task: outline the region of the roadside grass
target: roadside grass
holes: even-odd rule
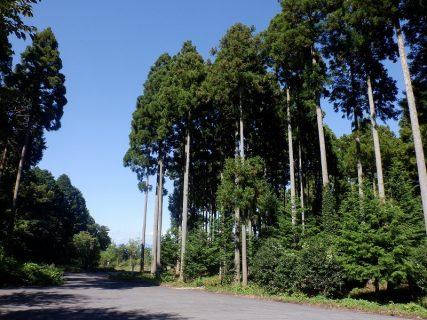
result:
[[[143,273],[128,271],[115,271],[117,272],[112,272],[109,276],[110,279],[114,280],[125,281],[134,282],[138,282],[151,286],[157,286],[161,285],[161,279],[158,278],[148,273]]]
[[[17,286],[15,285],[32,286],[61,285],[64,281],[63,274],[63,270],[53,265],[39,264],[30,262],[22,263],[10,257],[2,256],[0,254],[0,287]]]
[[[159,285],[180,288],[196,288],[203,289],[210,292],[250,297],[256,299],[261,299],[292,303],[318,306],[326,308],[332,308],[345,309],[386,315],[407,317],[419,319],[427,319],[427,309],[419,304],[413,302],[407,303],[387,303],[381,304],[376,302],[352,298],[332,299],[321,296],[310,297],[303,294],[273,294],[256,285],[252,284],[246,287],[232,284],[221,284],[219,277],[216,276],[196,279],[189,282],[178,282],[172,274],[164,274],[157,278],[147,273],[142,274],[134,272],[116,272],[109,277],[112,279],[126,281],[133,281],[146,283],[148,285]]]

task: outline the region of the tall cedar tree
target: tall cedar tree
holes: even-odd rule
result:
[[[203,59],[191,42],[187,41],[183,45],[181,50],[173,59],[169,76],[166,82],[166,86],[162,88],[160,95],[161,99],[167,107],[172,124],[175,128],[180,126],[183,130],[180,141],[185,137],[184,148],[185,161],[183,161],[184,167],[182,200],[181,229],[181,248],[180,271],[180,280],[184,281],[185,259],[187,236],[187,223],[189,211],[188,208],[189,183],[191,156],[191,141],[192,133],[195,128],[194,124],[199,115],[199,111],[202,106],[202,84],[206,76],[206,67]]]
[[[28,157],[28,149],[32,144],[32,142],[43,136],[45,130],[51,131],[59,129],[61,125],[60,120],[63,114],[63,108],[67,102],[65,96],[66,90],[64,85],[65,81],[65,76],[61,73],[62,65],[58,45],[52,30],[49,28],[34,35],[33,44],[26,49],[22,54],[21,59],[21,63],[16,66],[14,74],[6,81],[10,87],[18,89],[26,102],[25,129],[13,196],[12,205],[12,217],[10,223],[10,231],[13,230],[15,210],[16,210],[19,188],[24,167]]]
[[[161,90],[165,85],[169,73],[171,58],[168,54],[162,54],[157,60],[152,67],[145,83],[143,95],[138,97],[135,113],[134,111],[131,127],[131,132],[129,136],[129,148],[124,157],[124,165],[129,167],[136,173],[140,186],[149,175],[157,174],[156,183],[156,196],[154,213],[152,263],[151,272],[157,275],[160,264],[160,252],[159,230],[162,208],[163,185],[164,161],[168,152],[166,138],[170,136],[166,104],[161,98]]]
[[[211,93],[224,114],[226,114],[226,121],[230,127],[234,126],[235,130],[234,137],[236,159],[240,157],[240,161],[244,161],[247,152],[252,147],[248,145],[248,133],[256,130],[249,119],[253,119],[257,109],[261,110],[263,103],[263,92],[268,92],[273,94],[271,80],[266,73],[260,49],[260,39],[254,36],[254,28],[239,23],[234,25],[229,29],[221,40],[218,48],[214,51],[216,58],[208,79]],[[247,269],[246,252],[241,252],[241,247],[246,248],[246,220],[241,220],[241,208],[235,207],[235,281],[240,283],[241,273],[241,260],[242,264],[243,285],[247,284]],[[240,178],[236,174],[236,184]],[[239,240],[242,235],[242,241]]]
[[[395,52],[393,43],[381,41],[393,32],[387,25],[386,20],[378,12],[358,1],[338,1],[335,8],[328,15],[324,43],[324,50],[330,61],[331,71],[333,78],[331,99],[334,103],[335,111],[341,110],[348,117],[353,119],[353,126],[356,132],[357,164],[357,172],[360,195],[363,187],[362,168],[360,158],[360,124],[365,114],[369,114],[374,145],[379,197],[382,202],[385,198],[383,168],[376,120],[377,116],[384,121],[390,118],[396,119],[398,114],[395,110],[393,103],[396,99],[397,89],[394,80],[389,77],[386,70],[380,61],[389,58],[394,58]],[[366,19],[367,12],[371,15],[370,19]]]

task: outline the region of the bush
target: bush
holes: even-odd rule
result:
[[[409,277],[409,281],[414,290],[424,295],[427,295],[427,254],[426,256],[427,248],[427,241],[423,241],[423,243],[411,251],[410,259],[411,267],[411,271]]]
[[[0,254],[0,285],[4,286],[7,285],[15,285],[22,284],[22,278],[20,272],[20,264],[14,259]]]
[[[318,237],[304,243],[301,250],[287,250],[283,248],[277,240],[271,239],[267,240],[261,247],[254,259],[252,274],[255,282],[266,289],[271,292],[302,293],[309,295],[314,295],[321,294],[327,296],[332,296],[339,292],[343,281],[343,273],[342,269],[335,259],[333,248],[323,236],[322,240]]]
[[[283,270],[279,270],[281,266],[286,266],[286,264],[282,263],[285,249],[277,239],[269,238],[262,244],[254,258],[250,273],[256,283],[272,292],[287,291],[288,286],[277,278],[291,278],[289,277],[280,277],[287,272]]]
[[[339,292],[343,283],[344,271],[337,261],[333,245],[331,245],[327,238],[321,236],[319,237],[315,237],[303,244],[303,248],[298,253],[298,262],[296,279],[298,279],[297,289],[308,295],[314,295],[321,294],[325,296],[333,296]]]
[[[29,285],[57,285],[63,283],[63,272],[57,268],[51,265],[41,265],[34,263],[29,262],[23,264],[21,270],[22,278],[25,283]]]
[[[187,246],[187,250],[185,260],[185,278],[190,280],[206,276],[212,275],[217,273],[219,269],[219,249],[209,243],[207,235],[203,230],[196,230],[189,234]]]
[[[10,257],[0,254],[0,286],[21,285],[57,285],[63,283],[63,272],[59,269],[53,266],[36,264],[29,262],[22,264]]]

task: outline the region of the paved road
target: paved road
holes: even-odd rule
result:
[[[163,320],[205,319],[214,320],[231,320],[238,319],[251,320],[276,319],[333,320],[392,319],[396,320],[400,318],[358,313],[340,310],[331,310],[314,307],[253,299],[205,292],[197,290],[188,290],[146,286],[139,284],[114,281],[110,281],[105,275],[83,274],[73,274],[67,276],[67,281],[65,285],[60,287],[38,288],[0,289],[0,319],[19,320],[46,320],[50,319],[61,320],[94,320],[98,319],[107,320],[119,319],[130,320],[144,320],[148,319]]]

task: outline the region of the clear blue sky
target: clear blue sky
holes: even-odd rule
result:
[[[50,171],[57,177],[64,173],[69,175],[73,184],[83,192],[91,214],[97,222],[110,228],[110,235],[116,243],[126,242],[130,238],[141,238],[143,195],[138,191],[136,176],[122,165],[123,156],[127,149],[131,118],[137,96],[142,93],[142,85],[153,62],[164,52],[175,54],[185,40],[192,40],[204,57],[209,58],[209,50],[216,45],[231,25],[238,22],[255,26],[258,32],[264,30],[272,17],[281,10],[277,0],[218,0],[214,1],[198,0],[125,0],[121,1],[97,0],[44,0],[34,7],[34,18],[29,22],[41,30],[51,26],[58,40],[66,78],[67,96],[68,101],[62,121],[62,127],[59,131],[47,134],[47,149],[39,166]],[[338,136],[349,131],[351,125],[325,105],[326,122]],[[150,194],[147,228],[147,241],[151,244],[153,205],[154,195]],[[165,198],[163,231],[169,227],[169,215]],[[20,52],[27,45],[23,41],[13,40],[15,52]],[[400,68],[393,68],[392,73],[400,79]]]

